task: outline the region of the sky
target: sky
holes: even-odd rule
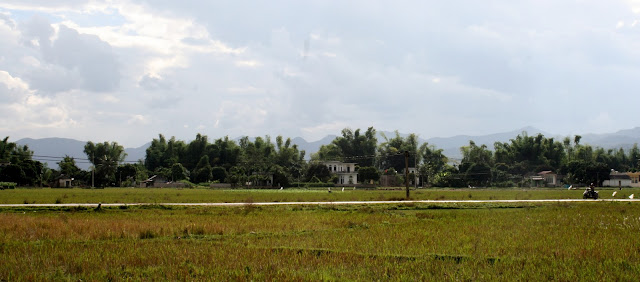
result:
[[[557,135],[608,133],[640,126],[636,108],[640,101],[640,0],[573,0],[399,1],[354,0],[266,1],[220,0],[212,1],[68,0],[2,0],[0,4],[0,134],[14,141],[24,138],[62,137],[95,142],[114,141],[127,147],[139,147],[161,134],[189,142],[199,133],[213,138],[246,136],[301,137],[313,142],[330,134],[339,135],[343,128],[416,133],[422,138],[499,133],[531,126]]]

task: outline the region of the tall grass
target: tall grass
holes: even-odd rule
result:
[[[132,207],[125,209],[103,207],[102,211],[51,209],[32,210],[4,209],[0,215],[0,280],[299,280],[612,280],[635,280],[640,274],[640,244],[636,236],[640,230],[640,210],[636,203],[601,203],[523,204],[417,204],[337,206],[295,206],[263,207],[250,204],[238,207]]]

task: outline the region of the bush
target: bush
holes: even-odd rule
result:
[[[139,238],[142,239],[151,239],[157,237],[157,235],[154,231],[147,229],[148,230],[141,231],[139,235]]]
[[[314,188],[321,187],[335,187],[335,184],[333,183],[304,183],[304,186],[310,188],[316,187]]]
[[[181,180],[177,182],[184,184],[185,186],[183,187],[188,188],[194,188],[195,184],[194,184],[191,182],[187,180]]]
[[[17,183],[13,182],[0,182],[0,190],[9,189],[14,189],[17,185]]]
[[[309,183],[322,183],[322,182],[318,177],[314,176],[310,179]]]

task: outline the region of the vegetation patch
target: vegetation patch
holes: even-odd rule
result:
[[[230,207],[208,206],[191,206],[183,207],[156,205],[117,207],[102,207],[102,212],[94,212],[94,207],[0,207],[0,280],[107,280],[111,279],[152,280],[323,280],[443,280],[499,280],[505,277],[515,280],[633,280],[640,275],[640,253],[628,251],[637,249],[637,235],[640,231],[640,210],[635,202],[610,202],[562,203],[412,203],[340,205],[259,206],[253,203]],[[419,196],[426,197],[457,192],[432,190]],[[363,191],[358,197],[377,197],[373,191]],[[513,191],[502,190],[497,196],[515,195]],[[458,194],[464,197],[469,193],[484,194],[466,190]],[[532,197],[547,190],[530,191]],[[182,197],[192,189],[180,190]],[[246,199],[248,195],[240,193],[238,199]],[[75,190],[66,192],[70,200]]]

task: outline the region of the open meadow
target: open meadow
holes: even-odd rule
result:
[[[640,205],[635,202],[489,203],[408,203],[365,205],[323,205],[257,206],[250,201],[307,201],[386,200],[403,198],[404,191],[350,191],[329,193],[325,190],[311,191],[174,189],[146,190],[113,188],[92,190],[74,189],[21,189],[0,191],[3,203],[55,203],[60,196],[63,202],[117,203],[134,202],[245,202],[250,199],[249,203],[233,207],[191,207],[156,205],[91,208],[81,207],[3,207],[0,212],[0,280],[315,280],[628,280],[637,280],[640,274]],[[501,199],[580,198],[582,191],[552,190],[428,190],[412,191],[412,199]],[[612,190],[601,191],[602,198],[611,197]],[[616,196],[621,197],[634,191],[622,189]]]
[[[329,194],[327,188],[309,189],[208,189],[204,188],[188,189],[164,188],[122,188],[88,189],[73,188],[67,189],[35,189],[27,189],[21,188],[0,191],[0,204],[38,204],[83,203],[199,203],[222,202],[232,203],[263,202],[302,202],[325,201],[368,201],[405,200],[405,190],[401,188],[385,190],[368,189],[338,188],[333,187]],[[522,189],[510,188],[506,189],[492,188],[488,189],[411,189],[411,200],[524,200],[547,199],[581,199],[583,189],[571,190],[558,188]],[[607,189],[599,188],[601,199],[623,199],[632,194],[640,195],[640,188]],[[612,196],[613,191],[617,191],[615,196]]]

